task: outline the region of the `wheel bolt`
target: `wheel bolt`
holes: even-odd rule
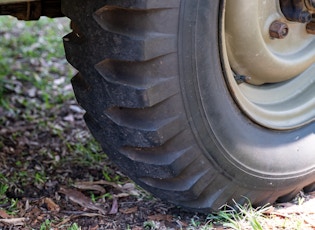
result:
[[[307,24],[306,25],[306,30],[308,34],[310,34],[315,35],[315,22],[313,21],[312,21]]]
[[[311,21],[312,19],[312,15],[307,11],[301,11],[299,15],[298,21],[302,23],[307,23]]]
[[[286,37],[288,35],[289,29],[287,24],[283,22],[279,21],[276,21],[272,22],[269,28],[269,34],[271,38],[282,39]]]

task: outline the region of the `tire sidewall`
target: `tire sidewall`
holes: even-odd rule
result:
[[[256,124],[245,115],[241,111],[234,101],[226,84],[222,62],[222,52],[220,40],[221,28],[220,26],[224,4],[218,0],[205,0],[192,1],[186,0],[182,2],[179,37],[180,75],[183,96],[185,103],[186,112],[196,139],[207,158],[229,177],[245,186],[266,189],[272,188],[283,189],[291,187],[303,187],[313,182],[314,175],[315,149],[315,122],[311,123],[300,128],[289,131],[278,131],[265,128]]]

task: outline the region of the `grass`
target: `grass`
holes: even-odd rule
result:
[[[232,230],[256,230],[277,229],[296,230],[315,229],[311,218],[308,217],[309,213],[305,210],[305,214],[298,211],[288,211],[288,214],[281,211],[281,207],[266,205],[266,206],[254,208],[248,199],[247,203],[243,205],[238,204],[234,202],[234,206],[224,205],[220,211],[209,214],[205,219],[201,219],[197,216],[192,218],[188,227],[181,229],[198,230],[209,230],[216,229],[219,225],[221,228]],[[305,200],[305,195],[301,193],[290,203],[286,203],[283,205],[289,205],[289,207],[293,207],[304,211],[303,201]],[[309,211],[313,213],[314,209]],[[294,207],[293,203],[297,204]]]
[[[0,17],[0,32],[2,35],[0,50],[0,91],[1,105],[8,109],[12,109],[11,105],[4,94],[8,92],[22,93],[24,84],[34,86],[28,92],[32,97],[34,93],[38,93],[40,98],[45,104],[40,104],[43,109],[49,109],[69,99],[74,95],[67,93],[68,94],[53,93],[57,97],[52,97],[51,92],[58,89],[57,84],[51,84],[57,75],[64,74],[64,68],[60,68],[60,59],[64,59],[64,52],[61,41],[61,38],[65,31],[65,25],[58,23],[51,19],[45,18],[35,22],[21,22],[11,18],[6,18]],[[30,106],[39,107],[34,101],[23,98],[19,99],[20,106],[26,108]],[[65,78],[69,79],[73,74],[73,70],[68,67],[68,72]],[[51,29],[45,29],[48,25]],[[66,60],[62,63],[65,64]]]
[[[233,228],[231,229],[239,230],[246,229],[261,230],[265,229],[263,227],[264,219],[266,218],[265,214],[269,207],[267,206],[256,208],[254,208],[248,200],[246,204],[242,206],[236,203],[235,202],[235,207],[225,206],[223,210],[219,212],[218,213],[216,218],[220,221],[224,223],[223,226]]]

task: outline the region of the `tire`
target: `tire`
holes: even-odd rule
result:
[[[81,72],[72,79],[73,86],[78,102],[86,111],[85,120],[94,137],[100,142],[105,152],[120,168],[123,172],[141,186],[160,198],[190,209],[205,212],[218,209],[224,204],[233,204],[233,200],[243,205],[248,199],[256,206],[281,200],[289,200],[301,190],[309,191],[314,188],[315,174],[315,123],[311,122],[292,128],[283,130],[270,128],[257,122],[244,112],[233,95],[225,75],[224,60],[222,54],[221,23],[224,5],[222,0],[100,0],[96,1],[76,0],[64,0],[62,4],[63,11],[72,21],[73,32],[64,37],[65,52],[69,62]]]

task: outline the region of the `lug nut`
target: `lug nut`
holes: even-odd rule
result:
[[[315,35],[315,21],[312,21],[307,24],[306,25],[306,30],[308,34],[310,34]]]
[[[289,29],[286,23],[279,21],[275,21],[273,22],[272,22],[269,28],[269,34],[271,38],[282,39],[284,38],[288,35]]]
[[[307,11],[301,11],[298,18],[298,22],[305,23],[307,23],[311,21],[312,19],[312,15]]]

